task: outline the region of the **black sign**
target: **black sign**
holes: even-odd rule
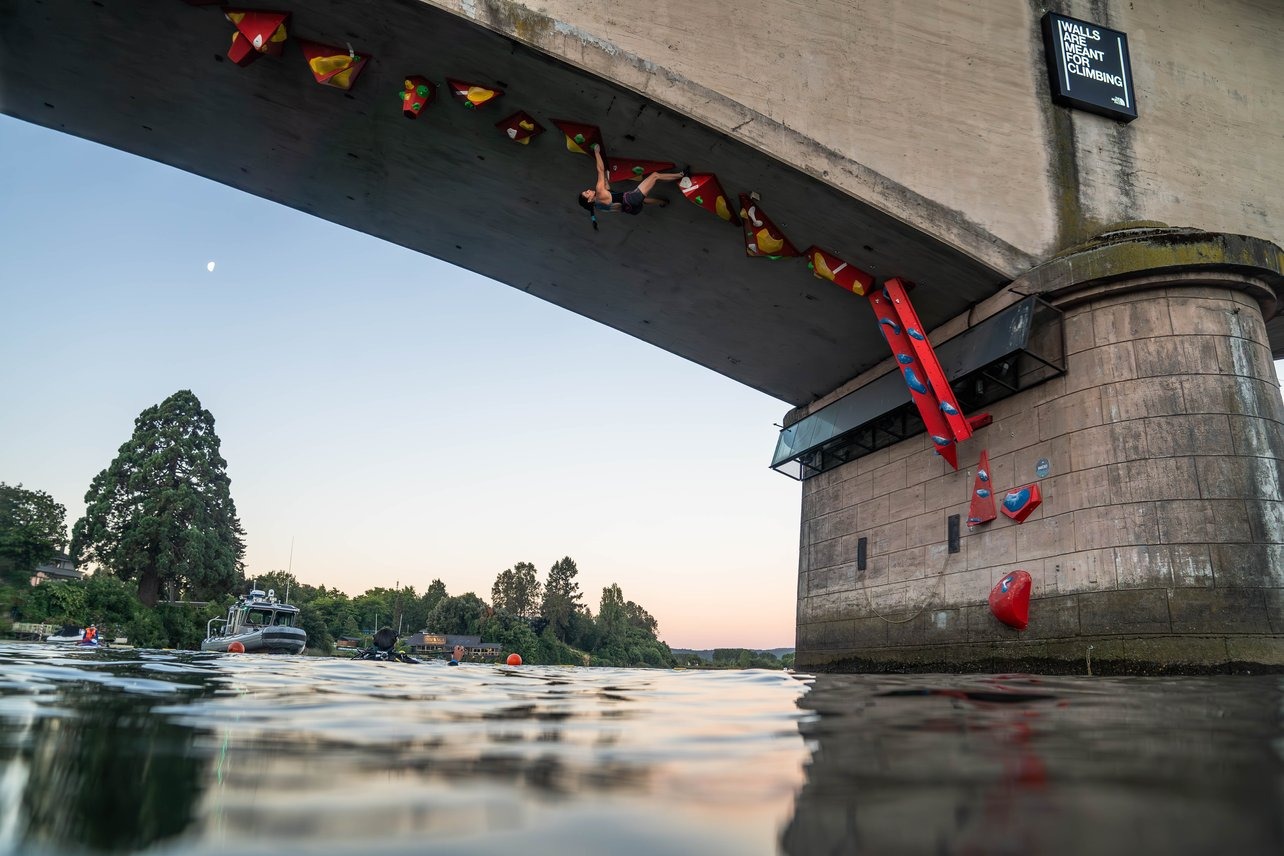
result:
[[[1042,20],[1052,97],[1056,103],[1079,108],[1125,121],[1137,118],[1135,99],[1126,34],[1077,19],[1048,12]]]

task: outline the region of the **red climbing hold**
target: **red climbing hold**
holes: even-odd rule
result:
[[[998,620],[1018,630],[1025,630],[1028,625],[1029,604],[1032,581],[1031,575],[1022,569],[1006,574],[992,589],[989,596],[989,605],[992,612]]]

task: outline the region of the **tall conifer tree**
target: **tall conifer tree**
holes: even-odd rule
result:
[[[198,596],[218,596],[228,593],[243,581],[244,532],[237,516],[213,418],[190,390],[181,390],[138,416],[132,437],[121,446],[114,461],[95,477],[85,497],[86,513],[73,527],[72,555],[80,561],[94,562],[124,580],[138,580],[140,601],[151,607],[158,602],[163,585]]]

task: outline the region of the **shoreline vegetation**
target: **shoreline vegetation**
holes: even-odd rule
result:
[[[92,479],[84,498],[87,510],[67,534],[66,509],[44,491],[0,484],[0,635],[12,636],[15,623],[97,626],[105,639],[127,638],[134,647],[200,650],[209,619],[224,617],[238,595],[253,587],[273,591],[300,609],[299,624],[308,634],[308,654],[342,656],[345,649],[367,649],[379,627],[388,626],[398,634],[400,648],[415,633],[475,638],[480,650],[519,654],[526,664],[713,668],[782,667],[776,653],[718,648],[705,657],[694,651],[679,658],[658,635],[658,622],[643,606],[626,599],[618,583],[603,587],[596,614],[583,600],[575,561],[567,555],[552,564],[541,581],[533,563],[519,562],[497,574],[487,601],[473,591],[451,596],[440,579],[433,579],[421,595],[413,586],[375,587],[353,598],[336,588],[310,585],[281,569],[247,576],[243,562],[246,535],[238,517],[213,417],[190,390],[181,390],[142,412],[112,462]],[[40,570],[53,557],[68,571],[46,576]],[[76,567],[91,567],[94,572],[80,579]]]

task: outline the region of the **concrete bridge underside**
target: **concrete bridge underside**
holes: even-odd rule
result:
[[[619,8],[584,0],[316,0],[294,11],[289,34],[374,55],[351,93],[316,85],[293,39],[283,54],[240,69],[223,58],[233,30],[217,7],[194,0],[0,0],[0,111],[157,160],[468,268],[668,350],[792,405],[785,425],[828,418],[826,408],[866,394],[893,365],[867,303],[811,275],[801,261],[746,258],[741,232],[664,188],[673,205],[635,217],[604,217],[596,234],[571,196],[592,182],[591,160],[567,152],[551,118],[597,123],[611,152],[714,171],[731,197],[750,191],[799,249],[816,243],[877,276],[912,280],[917,311],[936,342],[968,332],[1030,293],[1062,311],[1060,374],[994,404],[994,423],[960,446],[960,470],[950,471],[921,435],[823,466],[804,482],[798,587],[798,665],[805,668],[1080,669],[1088,655],[1106,669],[1284,667],[1284,409],[1270,359],[1284,354],[1284,317],[1276,312],[1284,275],[1279,197],[1263,190],[1284,181],[1284,80],[1278,73],[1284,13],[1272,0],[1135,0],[1126,4],[1065,0],[1046,5],[1129,33],[1141,117],[1129,125],[1051,104],[1038,27],[1046,4],[1001,0],[920,8],[892,0],[743,0],[652,1]],[[988,450],[998,491],[1040,479],[1044,504],[1021,526],[1002,517],[947,544],[948,518],[966,513],[980,451]],[[984,604],[991,585],[1018,567],[1036,578],[1029,630],[998,625]],[[414,122],[403,118],[397,96],[407,74],[423,74],[441,85],[437,101]],[[466,111],[441,86],[447,76],[506,89],[496,104]],[[528,147],[513,144],[493,124],[520,108],[548,129]]]
[[[459,265],[628,333],[796,406],[818,398],[885,356],[866,305],[814,276],[797,260],[747,259],[739,231],[664,188],[673,206],[634,217],[604,217],[596,234],[572,197],[593,182],[592,162],[567,151],[550,117],[600,124],[610,151],[715,171],[729,194],[757,191],[768,213],[801,249],[816,242],[882,276],[898,275],[935,286],[919,308],[932,326],[990,295],[1008,279],[1003,273],[730,137],[629,90],[428,4],[382,0],[319,0],[295,11],[291,35],[351,47],[375,57],[349,94],[317,85],[293,41],[281,58],[266,57],[243,69],[223,59],[233,29],[216,6],[191,6],[181,2],[39,3],[0,1],[0,109],[13,116],[151,158]],[[418,73],[439,83],[438,101],[414,122],[402,117],[398,96],[405,75]],[[444,89],[445,76],[501,86],[507,94],[484,110],[464,110]],[[518,108],[535,116],[548,131],[528,146],[515,145],[493,126]]]

